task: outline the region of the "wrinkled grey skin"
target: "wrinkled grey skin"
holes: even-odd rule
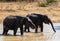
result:
[[[52,21],[51,21],[49,17],[48,19],[48,16],[40,14],[32,13],[32,14],[25,16],[28,17],[29,17],[35,25],[36,26],[35,31],[37,34],[38,26],[41,28],[41,32],[43,32],[43,23],[47,24],[51,24],[53,31],[56,32],[53,25]],[[25,28],[25,32],[26,30],[28,28]],[[27,26],[27,25],[26,24],[26,26]],[[29,27],[29,26],[28,25],[28,27]],[[30,31],[30,30],[29,29],[29,31]]]
[[[9,30],[13,30],[14,31],[14,35],[16,35],[17,29],[20,28],[21,35],[23,35],[23,25],[27,24],[25,23],[30,24],[34,27],[36,26],[32,23],[32,21],[28,19],[30,18],[19,16],[8,16],[4,19],[3,24],[3,35],[7,35],[7,33]]]

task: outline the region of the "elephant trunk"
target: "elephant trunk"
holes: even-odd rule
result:
[[[29,17],[26,17],[31,24],[29,25],[33,26],[31,28],[33,29],[37,27],[35,25]]]
[[[53,31],[56,32],[54,28],[53,24],[50,19],[49,21],[51,24]]]

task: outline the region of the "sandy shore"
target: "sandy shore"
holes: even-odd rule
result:
[[[60,22],[60,6],[56,5],[45,7],[39,7],[37,6],[37,2],[29,3],[24,2],[20,3],[10,2],[8,3],[4,2],[6,3],[1,2],[0,5],[0,22],[2,22],[5,17],[11,15],[15,15],[26,16],[28,14],[35,13],[44,14],[48,16],[50,18],[52,18],[50,19],[54,22]]]

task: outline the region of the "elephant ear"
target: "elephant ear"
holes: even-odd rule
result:
[[[47,15],[43,15],[44,20],[47,20],[48,16]]]
[[[43,22],[47,24],[49,24],[50,19],[47,15],[43,15]]]

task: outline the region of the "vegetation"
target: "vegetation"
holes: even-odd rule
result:
[[[46,7],[48,5],[45,3],[39,3],[38,1],[38,6],[41,7]]]
[[[5,2],[12,2],[15,1],[13,2],[18,1],[25,1],[34,2],[36,0],[0,0],[0,1]],[[55,0],[45,0],[48,2],[46,3],[52,3],[57,1]]]
[[[26,1],[33,2],[35,0],[0,0],[0,2],[15,2],[19,1],[18,2],[24,1],[28,2]]]
[[[56,0],[45,0],[47,1],[42,3],[38,2],[38,6],[41,7],[45,7],[52,3],[56,3],[58,1]],[[16,1],[20,2],[24,1],[29,2],[34,2],[36,0],[0,0],[0,2],[18,2]]]
[[[50,3],[54,3],[58,1],[56,0],[47,0],[48,5]]]
[[[56,3],[58,1],[56,0],[45,0],[48,2],[44,3],[46,2],[42,3],[39,3],[38,1],[38,6],[41,7],[45,7],[52,3]]]

